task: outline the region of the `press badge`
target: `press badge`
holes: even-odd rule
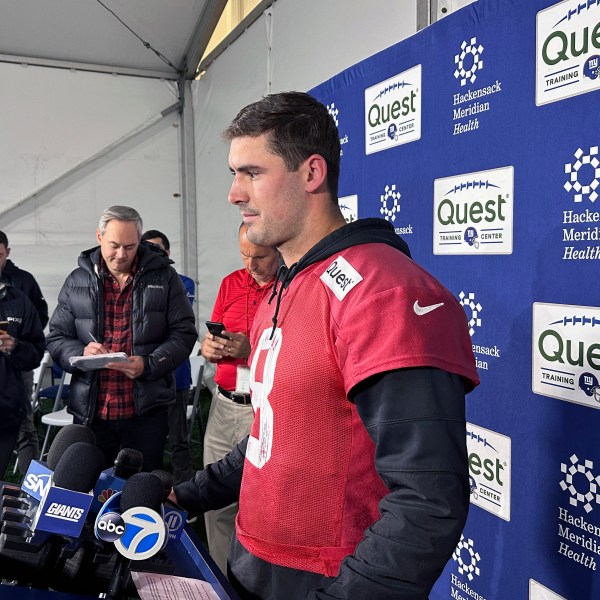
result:
[[[237,365],[236,383],[236,387],[234,391],[242,393],[250,393],[250,388],[249,384],[250,378],[250,368],[245,365]]]

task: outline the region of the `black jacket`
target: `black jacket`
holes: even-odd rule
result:
[[[170,264],[174,261],[142,244],[138,250],[138,267],[134,280],[131,319],[133,354],[144,358],[144,373],[135,380],[134,397],[137,415],[141,415],[154,408],[171,405],[175,398],[175,382],[172,372],[189,357],[197,336],[193,311],[180,278]],[[84,349],[94,338],[101,342],[104,329],[103,288],[102,278],[107,274],[101,272],[99,267],[101,256],[100,247],[95,247],[82,253],[78,260],[79,267],[68,276],[60,292],[57,307],[50,321],[50,331],[47,337],[47,347],[52,357],[63,369],[73,373],[70,386],[68,409],[80,422],[87,424],[94,418],[98,391],[98,371],[83,372],[70,366],[69,357],[82,355]]]
[[[46,301],[37,282],[32,274],[17,267],[11,260],[7,260],[4,268],[0,274],[0,281],[7,283],[23,292],[30,300],[36,309],[41,323],[42,329],[47,325],[49,319],[48,306]]]
[[[44,334],[35,308],[24,293],[10,285],[0,286],[0,321],[8,321],[8,333],[17,340],[17,345],[10,355],[0,352],[0,430],[16,427],[24,415],[25,390],[23,386],[22,371],[31,371],[40,364],[44,351]]]

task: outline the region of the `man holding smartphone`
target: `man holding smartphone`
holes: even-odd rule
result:
[[[212,321],[207,323],[208,331],[202,343],[201,352],[206,359],[216,364],[215,382],[217,386],[212,401],[204,441],[204,465],[211,464],[221,459],[249,433],[253,418],[253,414],[249,391],[249,371],[247,360],[251,350],[249,336],[256,311],[265,296],[270,293],[279,264],[279,254],[275,248],[257,246],[246,239],[247,228],[243,223],[239,230],[239,245],[244,268],[233,272],[222,280],[212,314]],[[226,574],[228,553],[238,507],[237,502],[224,508],[206,513],[205,520],[209,550],[211,555],[221,570]]]

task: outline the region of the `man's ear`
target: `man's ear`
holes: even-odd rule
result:
[[[306,170],[306,191],[312,193],[319,191],[319,188],[326,185],[327,173],[327,164],[324,158],[318,154],[313,154],[305,160]]]
[[[99,229],[96,229],[96,235],[98,243],[101,243],[102,237]]]

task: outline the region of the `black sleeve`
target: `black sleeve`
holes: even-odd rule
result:
[[[31,287],[29,291],[29,298],[36,308],[42,328],[43,329],[45,328],[49,320],[48,306],[39,285],[32,275]]]
[[[311,592],[306,600],[374,598],[381,600],[426,600],[433,585],[439,576],[457,544],[467,517],[469,497],[464,398],[464,385],[461,377],[433,368],[413,368],[393,371],[371,378],[353,390],[351,394],[360,416],[375,444],[375,464],[378,473],[391,492],[380,501],[381,518],[369,527],[353,555],[343,560],[338,577],[323,590]]]
[[[178,504],[193,516],[201,514],[207,511],[225,507],[237,501],[239,497],[245,454],[248,441],[248,435],[232,449],[229,454],[219,461],[208,465],[202,470],[197,472],[191,480],[175,486],[174,490]]]
[[[27,371],[35,369],[40,363],[44,353],[45,345],[45,341],[42,327],[40,323],[38,314],[33,305],[24,295],[23,300],[22,320],[19,333],[16,337],[17,341],[15,348],[10,357],[16,368],[21,371]]]

